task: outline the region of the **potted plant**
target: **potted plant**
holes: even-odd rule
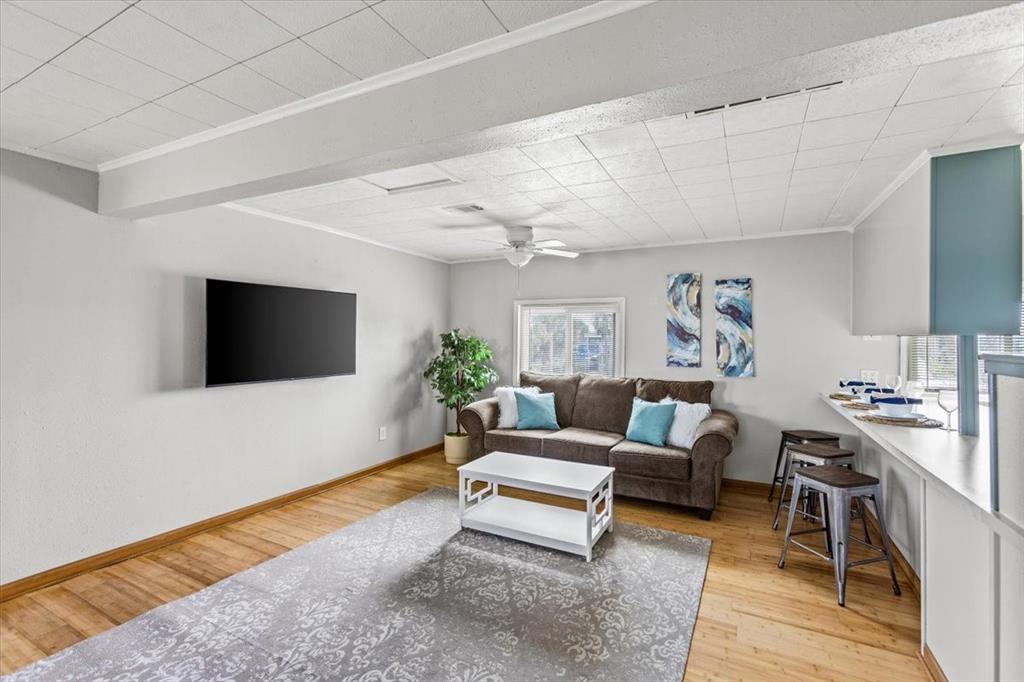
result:
[[[477,337],[463,335],[458,328],[440,335],[442,352],[432,359],[424,373],[436,395],[437,401],[456,412],[456,431],[445,434],[445,460],[451,464],[461,464],[467,462],[468,446],[468,435],[462,432],[458,417],[464,405],[471,403],[479,392],[497,379],[497,374],[488,364],[492,357],[492,352],[485,341]]]

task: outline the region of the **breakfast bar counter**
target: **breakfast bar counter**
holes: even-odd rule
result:
[[[843,401],[830,399],[827,394],[822,394],[822,400],[867,437],[920,476],[928,478],[987,512],[991,509],[990,501],[989,438],[987,429],[979,436],[965,436],[939,428],[923,428],[880,424],[859,420],[857,416],[872,413],[843,407]],[[945,423],[945,415],[933,405],[925,405],[926,414]],[[986,421],[983,409],[982,422]]]
[[[932,669],[942,669],[935,677],[953,680],[1018,680],[1024,670],[1024,586],[1024,529],[998,511],[993,511],[990,472],[991,452],[986,410],[981,410],[982,436],[972,437],[942,429],[881,424],[857,419],[870,411],[851,409],[824,393],[821,398],[860,435],[856,465],[857,469],[880,478],[886,499],[886,520],[894,539],[918,580],[921,603],[921,658]],[[925,403],[925,415],[945,422],[945,416],[934,403]]]

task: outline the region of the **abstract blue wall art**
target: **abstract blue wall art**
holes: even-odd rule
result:
[[[749,277],[716,280],[715,297],[717,364],[722,377],[754,377],[752,314],[752,283]]]
[[[701,363],[701,273],[680,273],[667,275],[667,367],[699,367]]]

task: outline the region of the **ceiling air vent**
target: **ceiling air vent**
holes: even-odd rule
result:
[[[830,88],[843,83],[843,80],[829,83],[812,86],[798,90],[774,94],[762,97],[744,100],[731,103],[696,110],[685,115],[689,118],[695,117],[734,108],[759,102],[772,100],[802,93],[819,91]]]
[[[476,204],[464,204],[462,205],[456,205],[444,207],[441,210],[451,213],[458,214],[465,214],[481,212],[485,210],[483,207]]]

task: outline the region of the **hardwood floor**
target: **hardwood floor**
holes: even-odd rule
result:
[[[615,510],[617,520],[709,537],[714,543],[686,672],[685,680],[746,679],[928,680],[918,656],[920,604],[905,584],[902,598],[892,595],[884,563],[850,570],[846,609],[836,606],[831,566],[794,548],[783,571],[776,568],[782,535],[770,529],[771,508],[759,489],[725,483],[719,507],[710,523],[667,505],[617,498]],[[456,471],[436,452],[397,467],[191,537],[174,544],[12,599],[0,605],[0,673],[4,674],[124,622],[152,608],[188,594],[435,486],[456,486]]]

